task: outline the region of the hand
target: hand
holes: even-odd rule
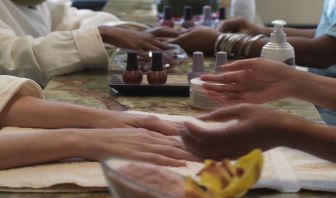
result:
[[[92,129],[84,130],[77,132],[80,141],[75,141],[79,147],[77,156],[79,156],[89,160],[102,160],[112,156],[122,157],[127,158],[150,162],[160,165],[173,166],[185,166],[185,160],[197,161],[198,159],[186,150],[183,143],[175,138],[162,135],[161,134],[143,129]]]
[[[143,186],[146,188],[138,188],[126,181],[121,177],[116,178],[111,175],[111,179],[113,184],[116,188],[117,192],[124,198],[144,198],[142,197],[151,198],[161,198],[155,191],[169,195],[172,197],[180,198],[184,197],[185,186],[183,177],[171,172],[164,168],[149,164],[135,163],[131,163],[126,165],[119,168],[118,172],[135,183]]]
[[[112,111],[101,111],[97,114],[95,114],[94,124],[93,128],[144,128],[153,131],[158,132],[165,135],[179,135],[185,128],[184,124],[179,122],[174,122],[170,121],[162,120],[155,116],[151,115],[144,115]]]
[[[254,149],[259,148],[263,150],[267,150],[279,146],[286,146],[288,141],[294,140],[290,136],[289,123],[300,119],[293,116],[287,115],[254,105],[242,104],[244,105],[235,106],[218,110],[199,117],[202,121],[221,121],[238,120],[237,124],[225,128],[213,130],[199,127],[190,123],[186,123],[188,130],[183,136],[183,139],[188,148],[197,155],[206,158],[213,158],[217,159],[230,158],[235,159],[249,152]]]
[[[234,63],[221,66],[220,70],[225,71],[224,73],[209,75],[205,75],[200,78],[204,81],[220,83],[224,85],[213,85],[209,83],[204,83],[203,88],[207,90],[207,93],[219,102],[226,105],[229,105],[241,103],[255,103],[259,104],[287,97],[292,95],[291,93],[295,89],[295,85],[294,81],[297,75],[297,71],[281,63],[271,61],[264,59],[256,58],[258,59],[250,59],[234,62]]]
[[[115,46],[122,48],[131,49],[140,51],[144,51],[153,50],[157,51],[169,49],[168,45],[155,39],[155,37],[149,33],[132,30],[127,29],[118,27],[103,26],[99,26],[98,29],[101,34],[103,41]]]
[[[221,33],[211,28],[201,27],[197,27],[191,29],[185,33],[178,37],[169,41],[171,43],[177,44],[181,46],[183,49],[189,53],[192,53],[196,51],[201,51],[205,53],[206,54],[213,54],[214,52],[214,46],[216,42],[217,38],[220,34]]]
[[[222,22],[218,27],[218,31],[225,33],[244,33],[253,36],[260,34],[262,34],[269,35],[272,31],[271,29],[260,26],[257,25],[243,18],[232,18],[234,19],[229,19]]]
[[[151,34],[156,37],[165,37],[172,38],[180,36],[181,32],[173,28],[167,27],[158,27],[154,28],[151,28],[146,30],[145,32]]]

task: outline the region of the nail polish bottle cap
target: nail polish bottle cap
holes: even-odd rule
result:
[[[212,11],[211,6],[207,6],[209,5],[203,7],[203,20],[212,20]]]
[[[128,71],[132,71],[139,70],[138,63],[138,61],[137,52],[133,51],[129,51],[127,54],[127,63],[126,70]]]
[[[162,52],[152,52],[152,58],[151,71],[163,71],[163,57]]]
[[[217,52],[216,57],[216,67],[226,64],[227,64],[227,53],[223,51],[219,51],[221,52]]]
[[[226,8],[225,7],[221,7],[219,10],[219,20],[225,20],[226,18]]]
[[[164,20],[171,20],[172,19],[171,14],[171,7],[169,6],[165,6],[164,9]]]
[[[205,71],[204,66],[204,56],[203,52],[194,52],[193,55],[193,60],[192,71],[195,72],[203,72]]]
[[[184,6],[184,18],[183,16],[184,20],[192,20],[192,7],[190,6]]]

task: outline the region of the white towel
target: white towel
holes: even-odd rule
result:
[[[66,163],[58,163],[14,169],[10,170],[0,171],[0,191],[48,192],[52,191],[61,192],[68,192],[87,191],[101,189],[106,189],[107,185],[100,166],[98,162],[70,162]],[[331,163],[302,152],[287,148],[277,148],[264,153],[265,161],[262,177],[255,188],[267,188],[277,190],[281,192],[297,192],[302,189],[323,191],[336,192],[336,164]],[[171,170],[184,175],[195,175],[203,164],[190,162],[187,167],[179,168],[168,168]],[[157,115],[161,118],[167,120],[185,120],[200,123],[193,118],[184,116]],[[221,124],[211,124],[201,123],[208,127],[213,127],[224,126]],[[15,132],[19,129],[7,128],[3,132]],[[235,120],[225,124],[235,124]]]

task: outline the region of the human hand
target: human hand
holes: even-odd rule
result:
[[[211,130],[211,129],[202,128],[190,123],[186,123],[187,131],[183,136],[183,139],[188,148],[197,155],[206,158],[212,158],[217,159],[230,158],[234,159],[247,153],[254,149],[259,148],[265,151],[274,147],[287,145],[289,140],[290,141],[295,138],[290,137],[290,123],[295,123],[296,120],[300,120],[299,118],[270,110],[259,106],[253,105],[243,104],[241,105],[220,109],[199,117],[202,121],[221,121],[238,120],[238,123],[225,128]]]
[[[272,31],[273,30],[265,27],[259,26],[258,25],[247,20],[243,18],[232,18],[234,19],[229,19],[222,22],[218,27],[218,31],[225,33],[242,33],[247,34],[253,36],[260,34],[269,35]]]
[[[203,87],[207,92],[212,97],[222,104],[231,105],[241,103],[255,103],[259,104],[291,96],[295,86],[294,80],[298,74],[296,70],[281,63],[275,62],[259,58],[254,59],[250,59],[234,62],[234,63],[221,66],[220,69],[223,73],[208,75],[204,75],[201,77],[202,81],[219,83],[223,85],[214,85],[210,83],[205,83]]]
[[[173,28],[168,27],[164,26],[166,27],[162,27],[150,28],[148,29],[144,32],[151,34],[156,37],[162,37],[160,38],[165,37],[172,38],[177,37],[181,35],[181,32]]]
[[[155,39],[155,37],[151,34],[144,32],[136,31],[118,27],[103,26],[99,26],[98,29],[102,37],[103,41],[112,45],[122,48],[137,50],[142,51],[154,50],[157,51],[169,49],[168,45]]]
[[[169,195],[172,197],[180,198],[184,197],[185,186],[183,177],[169,171],[162,167],[159,167],[155,165],[135,162],[126,165],[119,168],[118,171],[123,177],[116,177],[113,175],[109,176],[116,190],[121,197],[122,198],[161,198],[162,194]],[[144,186],[142,188],[137,186],[139,185]],[[132,183],[128,182],[132,180]],[[138,185],[133,185],[134,183]]]
[[[103,160],[109,157],[114,156],[128,158],[168,166],[185,166],[185,160],[194,161],[198,161],[199,159],[187,151],[183,143],[175,138],[167,136],[151,131],[143,129],[128,129],[124,128],[122,129],[83,129],[76,133],[79,140],[74,143],[78,145],[77,153],[78,152],[77,156],[90,160]]]
[[[177,135],[181,134],[181,132],[185,130],[184,124],[180,122],[174,122],[160,119],[153,115],[143,115],[131,113],[124,112],[110,111],[100,111],[100,114],[95,114],[94,128],[144,128],[148,130],[157,132],[166,135]]]
[[[214,46],[216,42],[217,38],[220,34],[221,33],[211,28],[201,27],[195,27],[197,28],[192,28],[190,29],[185,33],[176,38],[170,40],[169,43],[177,44],[181,46],[183,49],[189,53],[192,53],[196,51],[201,51],[205,53],[206,54],[213,54],[214,52]]]

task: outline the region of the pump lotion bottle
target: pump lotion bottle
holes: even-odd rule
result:
[[[284,63],[288,65],[294,66],[295,64],[295,52],[293,47],[287,42],[286,38],[286,34],[283,30],[283,28],[286,24],[286,22],[282,20],[276,20],[271,23],[274,25],[274,31],[271,35],[271,39],[270,40],[267,44],[263,46],[261,54],[261,57],[264,58]]]

